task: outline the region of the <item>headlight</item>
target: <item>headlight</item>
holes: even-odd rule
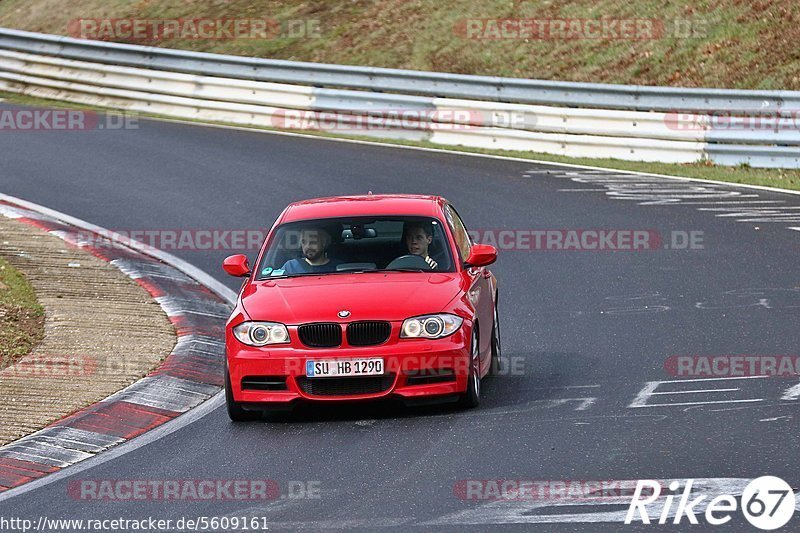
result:
[[[463,319],[457,316],[448,314],[438,314],[410,318],[405,320],[402,325],[400,338],[430,338],[432,339],[445,337],[454,333],[461,326]]]
[[[265,322],[245,322],[233,328],[234,335],[241,343],[253,346],[263,346],[271,344],[281,344],[290,342],[288,331],[285,325],[279,323]]]

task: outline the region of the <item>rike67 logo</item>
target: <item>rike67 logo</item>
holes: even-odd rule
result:
[[[663,525],[669,523],[680,524],[683,519],[694,525],[699,524],[698,514],[710,525],[722,525],[731,521],[737,513],[741,512],[750,524],[761,530],[775,530],[787,524],[794,514],[796,503],[795,494],[790,485],[780,478],[771,476],[764,476],[750,481],[743,491],[740,487],[735,491],[741,498],[737,501],[736,495],[717,492],[713,498],[703,492],[702,486],[695,487],[695,480],[691,479],[681,482],[675,479],[669,483],[666,494],[662,495],[663,488],[661,482],[654,480],[638,480],[624,523],[629,525],[634,521],[640,521],[644,524],[658,523]]]

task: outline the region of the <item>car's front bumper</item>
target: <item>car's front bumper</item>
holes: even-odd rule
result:
[[[457,332],[443,339],[399,339],[395,330],[387,343],[368,347],[307,348],[296,345],[296,341],[287,346],[256,348],[244,345],[237,341],[228,330],[226,348],[233,399],[248,407],[285,405],[300,401],[326,402],[371,400],[392,397],[415,403],[425,400],[450,397],[463,393],[466,389],[469,369],[469,353],[470,325],[465,323]],[[306,378],[306,361],[379,357],[384,359],[385,373],[381,385],[362,387],[366,381],[350,382],[358,386],[352,387],[345,382],[333,383],[337,379],[363,380],[380,378],[363,377],[345,378]],[[285,377],[284,390],[274,390]],[[254,387],[266,386],[267,381],[273,390],[262,390]],[[317,385],[321,380],[330,380],[323,386]]]

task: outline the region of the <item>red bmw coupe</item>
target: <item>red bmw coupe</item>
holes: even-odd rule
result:
[[[272,227],[252,269],[244,255],[229,256],[222,265],[228,274],[245,278],[234,310],[226,325],[225,385],[228,414],[233,421],[256,420],[264,411],[287,410],[297,402],[356,401],[392,397],[411,403],[459,401],[465,408],[479,405],[482,378],[497,366],[500,356],[497,280],[487,267],[497,259],[495,247],[472,243],[465,226],[454,207],[446,199],[430,195],[366,195],[306,200],[288,205]]]

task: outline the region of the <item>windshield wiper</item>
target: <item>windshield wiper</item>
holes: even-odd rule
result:
[[[420,268],[405,267],[403,268],[390,268],[377,270],[377,272],[419,272],[424,273],[430,271]]]

